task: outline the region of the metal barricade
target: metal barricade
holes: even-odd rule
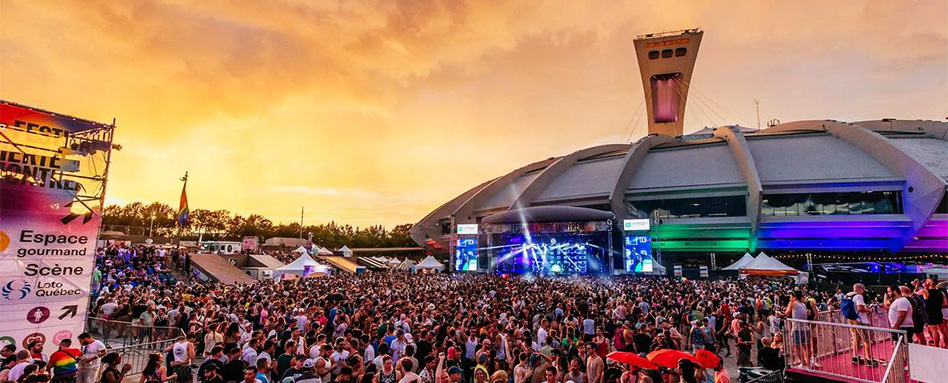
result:
[[[784,376],[782,371],[772,371],[764,375],[754,378],[742,383],[784,383]]]
[[[873,327],[879,327],[884,328],[889,327],[887,313],[882,307],[876,306],[869,306],[870,313],[867,314],[869,321],[869,325]],[[840,323],[848,323],[845,317],[844,317],[839,309],[818,312],[814,320],[819,322]]]
[[[167,340],[173,340],[180,336],[185,336],[184,331],[177,327],[161,326],[141,326],[137,320],[131,322],[107,319],[95,317],[88,317],[86,325],[86,331],[95,338],[100,340],[107,346],[111,347],[112,341],[124,346]]]
[[[854,325],[843,323],[823,322],[788,319],[782,331],[784,342],[783,351],[786,357],[788,367],[786,371],[827,378],[840,378],[852,381],[871,383],[901,383],[906,381],[908,365],[907,348],[904,331],[885,328]]]
[[[147,364],[150,355],[156,353],[164,353],[164,350],[174,344],[175,339],[167,339],[152,342],[128,345],[121,347],[113,348],[108,351],[115,352],[122,356],[122,362],[133,366],[127,375],[132,375],[141,374]]]

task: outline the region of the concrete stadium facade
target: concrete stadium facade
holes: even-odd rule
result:
[[[575,206],[613,212],[617,222],[631,218],[651,218],[660,223],[651,232],[653,246],[668,252],[753,252],[757,250],[911,252],[948,253],[948,122],[888,119],[852,122],[818,120],[783,123],[759,131],[736,126],[718,127],[679,137],[653,133],[633,143],[596,146],[527,165],[478,185],[445,203],[420,220],[410,231],[413,240],[431,251],[449,252],[459,224],[475,224],[496,213],[537,206]]]

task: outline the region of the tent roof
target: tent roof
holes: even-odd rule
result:
[[[750,253],[745,253],[739,260],[732,264],[728,266],[723,268],[723,270],[739,270],[744,266],[750,263],[754,260],[754,257],[749,254]]]
[[[304,270],[304,266],[324,266],[313,260],[307,253],[301,253],[299,257],[291,263],[284,266],[276,269],[275,271],[283,271]]]
[[[317,252],[321,255],[331,255],[333,254],[332,251],[331,251],[324,247],[319,247]]]
[[[430,268],[443,269],[445,266],[438,261],[432,256],[430,255],[414,267],[419,268]]]
[[[306,248],[303,246],[299,246],[298,248],[293,251],[293,252],[300,253],[306,253],[308,252]]]
[[[338,250],[342,252],[351,251],[351,250],[345,245]]]
[[[740,268],[742,270],[764,270],[787,271],[795,271],[797,270],[761,252],[753,261]]]

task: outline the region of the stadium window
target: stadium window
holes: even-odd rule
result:
[[[662,50],[661,54],[662,58],[668,58],[672,57],[673,53],[674,52],[670,49],[664,49],[666,50]]]
[[[644,218],[651,217],[657,214],[661,218],[694,218],[717,217],[729,217],[746,216],[745,196],[724,196],[722,197],[711,197],[649,200],[639,201],[628,201],[628,207],[632,216]]]
[[[938,206],[935,211],[936,214],[948,214],[948,191],[946,191],[946,192]]]
[[[658,59],[660,55],[659,51],[655,50],[648,52],[648,59],[651,60]]]
[[[765,216],[837,215],[886,214],[902,214],[901,192],[895,191],[870,191],[866,192],[846,192],[783,194],[765,194],[761,205],[761,214]]]
[[[678,57],[682,57],[686,55],[687,53],[687,49],[683,47],[675,49],[675,56]]]

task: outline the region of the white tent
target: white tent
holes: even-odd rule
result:
[[[750,263],[754,260],[754,257],[748,253],[745,253],[739,260],[732,264],[728,266],[723,268],[722,270],[740,270],[744,266]]]
[[[275,280],[285,275],[293,275],[299,277],[308,277],[312,275],[328,275],[330,270],[328,266],[320,264],[314,260],[307,254],[304,251],[297,259],[291,263],[274,270],[272,276]]]
[[[318,252],[317,250],[318,255],[331,256],[333,255],[332,251],[331,251],[324,247],[318,247]]]
[[[741,274],[758,275],[778,275],[795,274],[799,272],[797,270],[761,252],[754,260],[740,268]]]
[[[430,255],[413,267],[415,271],[422,270],[435,270],[439,272],[444,270],[444,265],[437,261],[434,257]]]
[[[415,267],[415,262],[411,260],[406,258],[397,265],[394,269],[394,270],[403,271],[411,271],[413,267],[414,265]]]
[[[303,246],[301,246],[299,247],[292,252],[296,253],[308,253],[308,250]]]
[[[351,257],[353,253],[351,249],[344,245],[343,247],[338,250],[342,253],[342,255],[345,257]]]

